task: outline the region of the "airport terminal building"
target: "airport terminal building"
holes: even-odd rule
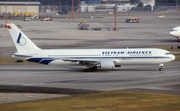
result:
[[[0,12],[1,14],[6,13],[6,12],[11,14],[15,12],[30,12],[39,13],[39,5],[41,5],[41,3],[39,2],[7,2],[9,1],[2,2],[1,0],[0,5]]]

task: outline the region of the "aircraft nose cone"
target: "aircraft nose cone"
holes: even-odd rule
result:
[[[171,30],[170,35],[174,36],[173,30],[172,32]]]
[[[175,56],[173,54],[171,58],[173,59],[171,60],[175,60]]]
[[[175,31],[171,31],[170,34],[170,35],[176,37],[180,35],[176,32]]]

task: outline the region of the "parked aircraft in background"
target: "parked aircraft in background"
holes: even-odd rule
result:
[[[159,71],[163,71],[163,64],[167,62],[169,62],[175,59],[175,56],[168,51],[162,49],[152,48],[131,48],[109,49],[41,49],[34,44],[17,26],[11,23],[7,25],[7,29],[8,27],[11,36],[16,47],[17,51],[13,56],[14,57],[25,60],[30,62],[34,62],[42,64],[51,65],[65,65],[69,66],[76,65],[83,65],[87,67],[84,71],[89,72],[97,70],[98,68],[105,69],[116,69],[114,68],[119,67],[122,65],[148,65],[152,64],[156,65],[159,64]]]
[[[178,27],[174,27],[170,32],[170,35],[178,39],[178,42],[180,42],[180,26],[176,26]]]

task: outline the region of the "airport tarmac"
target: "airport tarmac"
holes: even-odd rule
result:
[[[165,19],[157,19],[158,13],[146,15],[148,14],[132,15],[141,19],[140,23],[125,23],[125,18],[128,18],[132,16],[117,16],[117,26],[119,29],[119,31],[106,31],[106,27],[113,27],[114,25],[112,16],[104,16],[100,18],[87,19],[87,20],[91,27],[100,27],[104,29],[100,31],[94,31],[90,30],[84,31],[77,30],[77,24],[84,19],[77,19],[73,20],[63,19],[55,19],[52,21],[40,21],[36,20],[34,21],[24,22],[20,20],[10,20],[7,22],[11,22],[22,26],[21,30],[38,46],[41,48],[54,48],[59,49],[67,48],[65,49],[74,48],[110,48],[133,47],[138,47],[142,48],[147,47],[160,48],[164,48],[171,51],[170,48],[172,47],[176,48],[179,44],[176,39],[170,36],[169,33],[172,28],[178,25],[180,19],[178,13],[169,13],[165,14]],[[166,63],[164,67],[164,71],[158,71],[159,65],[141,66],[123,66],[113,71],[108,71],[100,70],[96,72],[87,73],[82,71],[84,67],[76,67],[64,68],[56,66],[32,65],[0,65],[0,83],[1,93],[4,86],[32,87],[36,87],[59,88],[59,89],[64,88],[77,90],[98,91],[109,91],[113,90],[132,91],[137,91],[157,93],[167,94],[171,94],[180,95],[180,71],[179,67],[180,63],[177,61],[173,61],[175,62]],[[15,48],[9,33],[7,29],[3,28],[0,28],[0,33],[3,33],[0,37],[1,42],[0,47],[1,58],[6,57],[5,53],[14,53],[16,49]],[[5,21],[1,20],[1,24]]]
[[[1,72],[0,85],[4,85],[29,86],[39,86],[46,87],[63,88],[78,89],[95,90],[102,91],[119,90],[142,89],[164,90],[168,90],[173,92],[173,89],[176,93],[176,91],[180,93],[180,80],[179,82],[180,77],[179,73],[180,71],[178,62],[173,62],[165,64],[164,71],[158,71],[158,65],[140,66],[123,66],[113,71],[101,70],[94,72],[86,73],[88,72],[83,72],[83,68],[78,67],[64,68],[55,66],[51,67],[52,66],[34,65],[16,65],[12,66],[8,65],[4,66],[4,65],[0,67]],[[167,93],[169,92],[164,92]]]

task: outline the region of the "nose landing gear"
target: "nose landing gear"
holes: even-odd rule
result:
[[[160,65],[159,71],[163,71],[163,68],[164,64],[160,64],[159,67]]]

